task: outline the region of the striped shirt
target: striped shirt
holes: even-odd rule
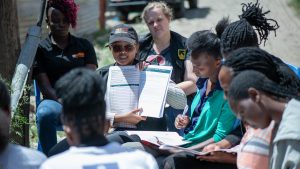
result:
[[[255,129],[248,126],[247,125],[247,130],[241,142],[241,148],[239,153],[238,151],[237,160],[237,165],[239,169],[268,169],[269,167],[269,147],[271,139],[272,131],[274,126],[274,122],[271,122],[270,126],[268,128],[264,129]]]

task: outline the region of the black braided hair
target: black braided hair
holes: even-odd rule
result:
[[[276,57],[261,49],[254,47],[244,47],[234,51],[230,54],[228,59],[224,62],[224,65],[233,69],[234,75],[235,76],[241,72],[245,70],[255,70],[260,72],[267,76],[271,80],[283,86],[292,88],[294,90],[295,94],[300,92],[300,82],[297,76],[283,61]]]
[[[263,40],[264,44],[268,38],[270,31],[274,31],[276,37],[276,31],[279,27],[279,26],[276,20],[267,18],[264,16],[270,12],[270,11],[263,12],[258,1],[256,3],[252,3],[242,4],[242,15],[239,15],[240,20],[239,20],[228,25],[224,31],[221,37],[221,49],[223,54],[227,54],[236,49],[241,47],[252,46],[259,46]],[[255,30],[258,32],[260,41],[258,42],[257,34],[256,34]]]
[[[224,17],[219,21],[218,22],[215,28],[217,35],[221,40],[221,38],[222,34],[228,25],[230,24],[229,17]]]
[[[293,98],[299,99],[299,96],[295,95],[294,91],[289,88],[284,87],[273,81],[269,79],[262,73],[257,71],[251,70],[246,70],[237,75],[232,81],[229,88],[228,94],[228,98],[231,100],[236,101],[245,99],[249,98],[248,89],[252,87],[258,90],[265,92],[278,98],[290,99]]]
[[[216,59],[218,59],[222,58],[221,52],[220,49],[220,36],[225,28],[228,24],[228,18],[223,18],[222,20],[218,22],[215,29],[217,33],[215,33],[210,30],[204,30],[195,32],[188,38],[187,42],[187,46],[190,51],[192,51],[191,55],[194,59],[198,59],[194,57],[198,57],[200,53],[206,53],[212,56]]]
[[[61,101],[63,106],[63,119],[67,121],[77,130],[81,138],[81,143],[83,144],[90,141],[91,139],[102,134],[104,130],[105,117],[105,113],[106,105],[105,105],[103,88],[104,84],[101,78],[94,72],[86,68],[77,68],[72,70],[68,73],[58,80],[55,86],[56,93],[58,97]]]
[[[225,66],[232,68],[235,76],[241,72],[247,70],[253,70],[258,71],[263,74],[276,83],[289,88],[294,91],[294,94],[297,94],[300,90],[300,83],[298,78],[295,73],[290,70],[289,67],[278,58],[259,48],[255,47],[244,47],[236,50],[231,53],[228,58],[224,63]]]
[[[244,47],[236,50],[231,53],[225,61],[224,65],[233,69],[234,75],[235,76],[241,72],[245,70],[250,70],[248,69],[255,70],[261,72],[266,75],[271,79],[277,82],[281,81],[278,79],[277,72],[278,66],[273,62],[272,57],[271,55],[270,55],[266,52],[258,48],[252,47]]]

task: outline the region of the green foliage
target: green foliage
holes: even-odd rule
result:
[[[29,94],[31,86],[30,85],[26,85],[24,88],[22,97],[20,98],[19,103],[17,107],[15,113],[14,111],[14,116],[11,123],[11,135],[17,137],[11,137],[11,142],[16,143],[17,145],[17,140],[13,140],[16,138],[22,138],[24,135],[24,128],[22,128],[26,125],[30,125],[29,120],[25,115],[24,117],[23,110],[24,106],[28,106],[29,102]]]
[[[102,31],[99,31],[95,33],[94,32],[93,38],[94,36],[94,40],[93,42],[95,47],[96,55],[97,55],[99,68],[104,66],[110,64],[114,63],[114,60],[108,47],[106,47],[107,43],[109,39],[109,34],[110,30],[106,30]]]
[[[13,144],[14,143],[18,144],[17,140],[13,140],[16,138],[22,138],[24,134],[23,127],[24,125],[28,125],[29,123],[28,119],[23,115],[23,111],[22,109],[24,105],[29,103],[29,100],[28,93],[30,90],[30,86],[25,86],[24,89],[23,95],[20,99],[18,106],[15,112],[14,113],[14,117],[12,117],[12,119],[10,129],[10,135],[13,136],[10,140]],[[0,80],[4,82],[8,88],[9,92],[11,92],[11,86],[9,82],[5,79],[3,79],[0,75]]]
[[[290,0],[292,1],[288,4],[295,9],[298,15],[300,15],[300,0]]]

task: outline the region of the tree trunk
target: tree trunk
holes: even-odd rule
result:
[[[17,7],[16,0],[0,0],[0,34],[1,32],[0,41],[1,46],[0,49],[0,74],[2,77],[10,82],[12,78],[17,60],[18,56],[20,52],[20,44],[18,26],[18,22]]]
[[[0,0],[0,45],[1,43],[0,50],[0,76],[9,82],[11,82],[14,72],[19,54],[20,54],[20,48],[19,29],[18,25],[17,4],[17,0]],[[22,102],[24,102],[20,108],[22,112],[18,116],[13,118],[11,129],[12,129],[11,139],[18,144],[29,146],[29,135],[28,130],[29,132],[28,124],[29,110],[29,99]],[[29,94],[25,94],[28,98]]]

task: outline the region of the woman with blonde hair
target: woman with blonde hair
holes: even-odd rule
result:
[[[170,30],[170,23],[173,17],[173,13],[172,9],[167,6],[165,2],[150,2],[144,9],[142,13],[142,18],[145,22],[150,32],[140,42],[140,52],[138,56],[138,59],[146,62],[152,64],[169,66],[173,66],[173,70],[171,78],[180,88],[184,90],[187,95],[195,92],[196,88],[195,83],[197,78],[193,72],[192,64],[189,58],[188,50],[186,44],[186,38],[179,34]],[[173,108],[166,108],[165,112],[167,116],[167,125],[169,130],[176,130],[173,124],[176,116],[181,110],[176,112]]]

